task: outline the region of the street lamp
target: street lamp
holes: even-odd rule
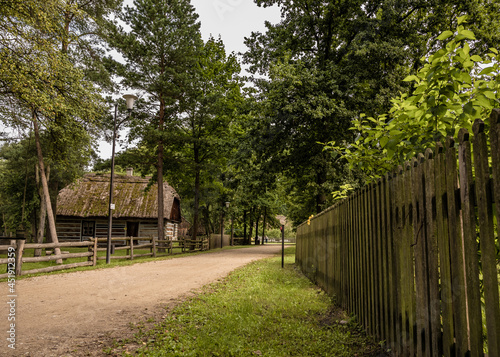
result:
[[[281,263],[283,269],[284,267],[284,248],[285,232],[286,216],[285,218],[284,216],[280,218],[282,241],[282,261]]]
[[[113,202],[113,187],[114,173],[115,151],[115,146],[117,125],[117,121],[118,101],[115,105],[114,121],[113,134],[112,153],[111,164],[110,189],[109,198],[109,207],[108,230],[107,241],[106,260],[106,264],[110,264],[111,247],[112,225],[112,212],[115,208],[115,205],[111,202]],[[132,111],[134,103],[137,98],[135,95],[127,94],[122,97],[126,100],[127,109],[129,113]]]

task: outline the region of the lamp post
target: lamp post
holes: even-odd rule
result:
[[[111,247],[112,225],[112,212],[115,208],[115,205],[113,203],[113,187],[114,173],[115,151],[115,147],[117,124],[117,119],[118,103],[115,103],[114,123],[113,132],[112,152],[111,165],[110,187],[109,200],[109,207],[108,230],[107,241],[106,260],[106,264],[110,264]],[[126,100],[127,109],[129,113],[132,111],[134,103],[137,98],[135,95],[127,94],[122,97]]]
[[[283,216],[280,220],[281,227],[282,243],[282,258],[281,265],[283,269],[284,267],[284,246],[285,234],[285,230],[286,218],[284,217]]]

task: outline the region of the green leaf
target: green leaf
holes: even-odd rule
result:
[[[466,114],[471,114],[473,110],[473,106],[472,102],[468,102],[464,107],[463,109]]]
[[[495,100],[496,98],[496,96],[494,92],[492,91],[484,91],[482,94],[489,99]]]
[[[470,15],[464,15],[457,18],[457,24],[460,25],[465,22],[467,22],[467,20],[469,16]]]
[[[491,66],[491,67],[484,68],[479,74],[480,75],[486,75],[491,73],[495,71],[495,67]]]
[[[483,60],[480,56],[476,55],[473,55],[470,59],[475,62],[482,62]]]
[[[418,77],[414,75],[410,75],[403,79],[403,81],[408,82],[414,81],[418,81]]]
[[[437,40],[444,40],[452,36],[453,34],[453,32],[451,31],[445,31],[439,36],[438,36]]]
[[[468,39],[473,40],[477,39],[476,38],[473,32],[469,30],[463,30],[459,32],[459,35],[461,35]]]
[[[464,72],[460,74],[460,80],[465,83],[471,84],[472,82],[471,77],[468,73]]]
[[[497,49],[493,48],[490,48],[489,50],[494,53],[497,54],[499,53]]]

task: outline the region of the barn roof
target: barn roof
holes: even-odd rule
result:
[[[60,191],[57,200],[57,215],[79,217],[83,218],[90,217],[108,217],[110,174],[88,174]],[[115,175],[113,199],[115,206],[113,213],[113,218],[157,218],[158,201],[157,183],[148,188],[149,178],[144,178],[133,176]],[[175,199],[179,202],[179,197],[175,190],[164,182],[164,218],[171,219]]]

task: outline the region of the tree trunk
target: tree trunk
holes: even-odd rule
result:
[[[196,168],[195,169],[195,190],[194,205],[193,228],[193,232],[192,239],[195,240],[197,239],[198,228],[199,214],[199,207],[200,185],[200,172],[198,164],[199,158],[199,151],[197,146],[195,144],[194,149],[194,156]]]
[[[245,245],[249,244],[247,242],[247,210],[244,210],[243,215],[244,233],[244,237],[243,244]]]
[[[262,235],[262,244],[266,243],[265,242],[265,235],[266,223],[267,207],[265,207],[264,210],[263,224]]]
[[[52,208],[50,198],[49,190],[45,170],[39,135],[39,131],[36,113],[37,112],[33,111],[33,121],[35,136],[36,147],[37,149],[38,163],[40,171],[40,177],[46,205],[48,221],[48,226],[50,234],[50,241],[53,243],[59,243],[56,230],[54,214]],[[60,256],[61,252],[60,248],[55,248],[55,254]],[[62,264],[62,258],[55,261],[58,264]]]
[[[35,243],[41,244],[45,235],[45,231],[47,216],[47,207],[43,189],[40,182],[39,165],[37,165],[36,172],[36,180],[39,192],[40,200],[41,205],[38,217],[38,225],[36,234]],[[34,253],[34,257],[40,257],[42,254],[42,249],[35,249]],[[48,166],[46,171],[47,181],[51,180],[50,179],[50,166]]]
[[[251,239],[253,231],[253,218],[254,210],[256,210],[252,207],[250,211],[249,224],[249,230],[248,243],[250,246],[251,242]]]
[[[7,226],[5,218],[5,214],[6,213],[2,212],[3,226],[3,232],[5,233],[3,233],[6,238],[7,236]]]
[[[258,211],[256,218],[256,232],[255,241],[255,245],[259,245],[260,243],[258,235],[260,215],[260,211]]]
[[[158,194],[158,240],[165,240],[164,229],[164,204],[163,171],[163,165],[164,153],[163,138],[160,138],[158,145],[158,155],[157,172]],[[159,130],[161,136],[163,132],[164,116],[164,105],[163,101],[160,102],[159,123]],[[164,254],[165,250],[165,243],[160,243],[158,251]]]

